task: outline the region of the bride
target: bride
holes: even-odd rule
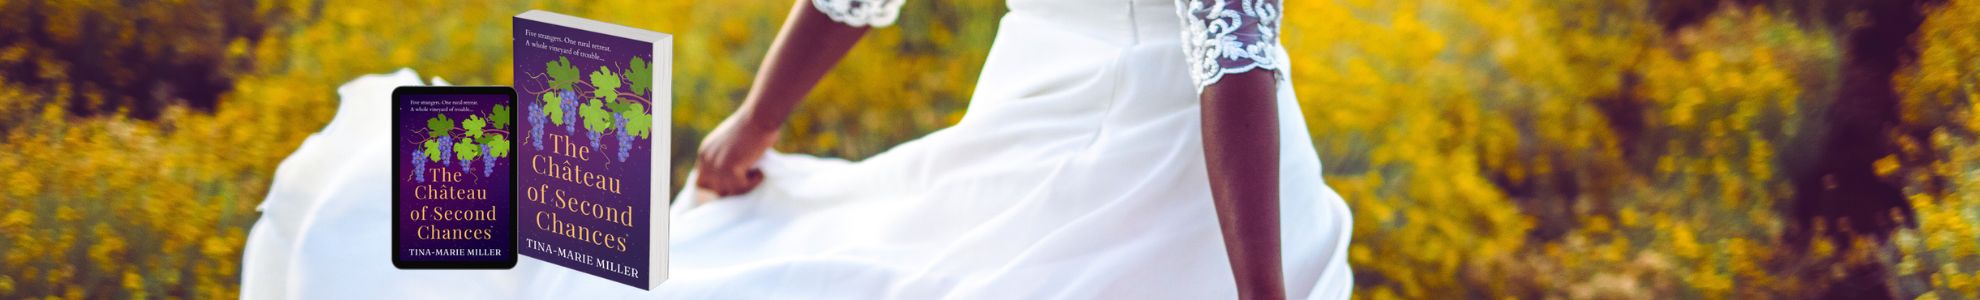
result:
[[[769,152],[793,107],[869,29],[891,25],[903,0],[800,0],[788,16],[742,105],[702,141],[690,188],[673,201],[669,280],[647,292],[527,259],[510,271],[399,271],[389,268],[381,203],[342,199],[385,194],[381,188],[330,180],[346,189],[298,187],[328,177],[385,176],[385,171],[303,172],[295,168],[354,168],[324,161],[356,159],[324,148],[333,139],[371,139],[340,127],[369,126],[346,118],[381,118],[379,108],[350,109],[355,101],[376,105],[391,86],[419,84],[416,75],[359,78],[339,90],[347,100],[338,118],[283,164],[246,250],[243,297],[361,297],[450,296],[761,298],[1037,299],[1042,298],[1212,299],[1345,298],[1353,285],[1346,258],[1350,224],[1348,209],[1321,178],[1321,167],[1290,85],[1286,51],[1278,44],[1279,0],[1011,0],[964,118],[958,123],[859,162]]]

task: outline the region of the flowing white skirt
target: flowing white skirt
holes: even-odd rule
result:
[[[335,120],[283,163],[245,253],[243,298],[586,298],[853,299],[1234,299],[1236,292],[1209,191],[1202,150],[1199,112],[1178,45],[1171,41],[1120,43],[1079,37],[1080,32],[1046,28],[1050,22],[1016,11],[1006,16],[967,113],[959,123],[860,162],[771,153],[762,160],[766,181],[753,192],[696,206],[684,196],[672,212],[670,279],[648,292],[526,258],[509,271],[401,271],[389,264],[388,154],[382,137],[392,87],[420,84],[411,71],[359,78],[339,89],[344,101]],[[1280,94],[1283,255],[1289,296],[1314,299],[1345,299],[1353,284],[1345,259],[1351,224],[1344,202],[1322,182],[1320,165],[1289,84],[1282,82]]]

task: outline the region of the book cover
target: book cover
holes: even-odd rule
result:
[[[528,11],[513,18],[514,86],[525,110],[519,126],[518,189],[519,251],[524,255],[646,290],[666,279],[669,141],[663,126],[670,123],[672,38],[665,34],[542,11]]]
[[[511,131],[513,92],[507,87],[434,87],[408,86],[394,89],[393,100],[394,181],[393,262],[398,268],[508,268],[516,262],[515,207]]]

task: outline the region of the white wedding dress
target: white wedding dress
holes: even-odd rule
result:
[[[959,123],[859,162],[771,152],[761,162],[766,181],[749,193],[696,206],[687,192],[674,201],[669,279],[648,292],[527,258],[509,271],[400,271],[390,266],[386,192],[389,156],[380,133],[391,87],[421,84],[411,72],[360,78],[339,89],[344,101],[336,119],[282,164],[244,255],[243,298],[519,298],[908,299],[1233,299],[1237,293],[1213,206],[1204,163],[1197,92],[1227,74],[1265,68],[1278,72],[1283,251],[1286,286],[1292,298],[1343,299],[1353,287],[1345,257],[1352,222],[1343,201],[1322,182],[1320,165],[1287,77],[1286,53],[1277,43],[1278,5],[1256,0],[1011,0],[965,117]],[[832,19],[854,26],[885,26],[893,22],[901,0],[811,0]]]

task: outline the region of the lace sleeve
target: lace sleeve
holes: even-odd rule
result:
[[[1218,81],[1223,75],[1246,72],[1254,69],[1283,70],[1284,63],[1279,43],[1278,32],[1281,11],[1277,0],[1178,0],[1178,11],[1183,23],[1182,42],[1192,77],[1199,93],[1206,87]]]
[[[812,6],[835,21],[855,27],[885,27],[891,25],[897,17],[900,7],[905,0],[811,0]]]

